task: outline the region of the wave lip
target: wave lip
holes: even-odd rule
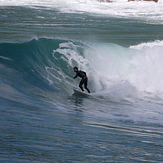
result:
[[[139,49],[148,48],[152,48],[157,46],[158,47],[162,47],[163,45],[163,41],[161,40],[157,40],[153,42],[142,43],[138,45],[130,46],[131,49]]]

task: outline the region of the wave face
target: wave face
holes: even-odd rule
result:
[[[58,78],[60,77],[59,72],[64,69],[65,65],[55,60],[52,54],[53,49],[57,48],[62,41],[57,40],[42,39],[38,40],[33,40],[29,42],[26,43],[16,44],[9,43],[5,44],[1,44],[1,54],[3,54],[0,58],[2,62],[1,65],[1,75],[2,81],[1,90],[8,92],[8,96],[13,96],[14,93],[17,93],[20,98],[22,94],[30,96],[34,96],[36,94],[40,95],[39,94],[43,96],[43,93],[47,93],[53,91],[58,91],[59,86],[62,79]],[[48,76],[50,72],[49,68],[53,68],[50,70],[54,72],[53,76],[57,79],[58,79],[54,84],[50,82],[50,78],[48,81]]]
[[[78,66],[82,70],[86,71],[89,77],[89,85],[92,91],[96,94],[100,94],[104,96],[111,93],[119,94],[119,93],[123,94],[122,99],[132,94],[135,96],[136,92],[147,94],[149,93],[153,95],[153,97],[157,95],[162,99],[163,89],[162,84],[163,80],[162,75],[162,65],[163,61],[162,58],[163,42],[161,41],[152,42],[135,46],[131,46],[127,48],[115,44],[105,43],[89,43],[70,40],[64,40],[43,38],[38,40],[34,39],[27,43],[15,44],[11,43],[1,44],[1,54],[0,58],[2,62],[1,68],[2,88],[5,83],[6,89],[12,87],[18,91],[23,92],[26,94],[33,94],[35,89],[41,92],[45,91],[49,92],[53,91],[62,92],[66,94],[71,94],[73,89],[76,86],[70,81],[75,74],[72,70],[74,66]]]

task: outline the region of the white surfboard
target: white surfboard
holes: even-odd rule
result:
[[[84,92],[83,92],[80,90],[74,89],[74,93],[80,95],[89,96],[91,94]]]

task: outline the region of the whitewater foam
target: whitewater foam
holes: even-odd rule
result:
[[[59,12],[66,13],[87,13],[92,14],[95,16],[102,15],[106,17],[107,16],[124,18],[139,19],[149,23],[159,24],[163,24],[163,4],[162,0],[157,3],[153,2],[154,1],[148,2],[143,1],[137,2],[127,2],[127,0],[116,0],[112,3],[101,3],[95,0],[59,0],[61,1],[55,0],[50,0],[52,1],[47,0],[43,1],[44,0],[33,0],[35,1],[29,0],[21,0],[23,1],[15,0],[12,1],[8,0],[1,0],[0,5],[3,6],[25,6],[38,8],[41,7],[45,7],[49,9],[53,9],[56,8],[61,11]]]
[[[162,41],[158,41],[141,44],[136,46],[132,46],[128,48],[123,47],[115,44],[99,43],[85,44],[74,42],[68,41],[70,42],[60,43],[59,48],[53,51],[54,52],[53,57],[55,58],[57,53],[61,54],[60,55],[60,59],[67,63],[71,67],[77,66],[81,69],[87,72],[92,90],[95,92],[101,92],[105,94],[118,94],[115,96],[122,94],[126,97],[129,96],[135,96],[137,93],[137,91],[146,93],[147,94],[153,94],[154,96],[159,95],[162,99],[163,93],[163,85],[162,87],[163,79],[162,75],[163,73],[163,57],[162,53],[163,49]]]

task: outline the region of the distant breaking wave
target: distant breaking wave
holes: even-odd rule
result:
[[[47,7],[45,8],[49,10],[56,8],[61,12],[64,13],[85,13],[98,14],[106,16],[125,18],[138,19],[142,20],[148,23],[155,24],[163,24],[163,4],[162,0],[157,3],[153,2],[154,1],[148,2],[143,1],[135,2],[127,2],[127,0],[114,0],[113,3],[101,3],[95,0],[59,0],[61,1],[55,0],[50,0],[52,1],[47,0],[43,1],[44,0],[33,0],[35,1],[28,0],[24,0],[20,1],[16,0],[11,1],[9,0],[1,0],[0,5],[3,6],[22,6],[36,8],[40,9],[38,8]],[[143,9],[146,8],[146,10]]]

